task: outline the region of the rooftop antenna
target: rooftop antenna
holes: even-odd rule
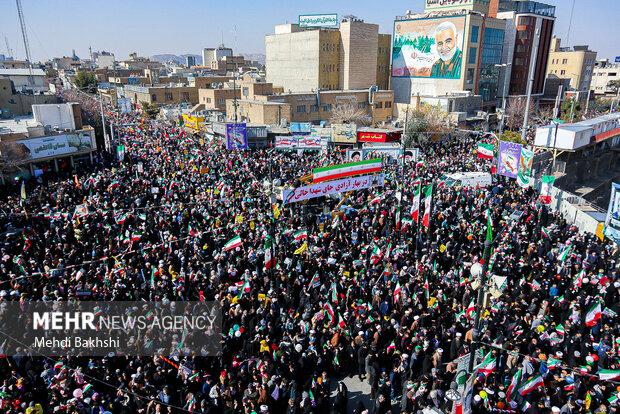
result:
[[[573,16],[575,4],[575,0],[573,0],[571,10],[568,29],[566,40],[566,45],[568,46],[570,45],[569,41],[571,32]]]
[[[8,57],[12,57],[13,55],[11,50],[9,44],[7,36],[4,36],[5,43],[8,56]]]

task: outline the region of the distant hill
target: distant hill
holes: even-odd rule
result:
[[[151,56],[151,60],[157,61],[163,63],[172,61],[178,63],[176,64],[185,65],[187,56],[194,56],[196,59],[196,64],[201,66],[202,62],[202,58],[200,55],[188,54],[177,55],[171,54],[159,54]]]

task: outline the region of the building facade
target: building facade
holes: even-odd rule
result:
[[[620,89],[620,63],[612,63],[606,59],[604,60],[599,60],[595,65],[590,89],[595,95],[617,94]]]
[[[126,85],[124,88],[124,95],[128,98],[135,104],[143,102],[158,104],[171,104],[188,103],[194,105],[198,103],[198,88],[187,86],[148,86]]]
[[[502,96],[513,95],[519,96],[526,95],[531,64],[535,64],[532,91],[532,95],[540,95],[544,92],[548,58],[555,20],[555,7],[534,1],[518,1],[510,0],[501,2],[500,11],[497,17],[506,21],[505,38],[502,63],[507,64],[499,69],[502,86]],[[537,45],[537,55],[533,56]]]
[[[302,28],[296,24],[286,24],[275,26],[275,34],[265,36],[266,54],[266,80],[276,86],[282,87],[285,92],[309,92],[319,90],[340,90],[368,88],[381,83],[380,88],[387,87],[389,82],[385,77],[386,66],[389,66],[389,49],[385,45],[390,43],[391,35],[378,35],[378,25],[366,23],[360,19],[350,17],[343,20],[338,29],[314,28]]]
[[[217,110],[223,112],[227,111],[227,100],[234,100],[236,94],[237,99],[241,98],[240,88],[234,90],[231,88],[222,88],[218,89],[202,88],[198,90],[199,99],[199,103],[203,105],[208,110]]]
[[[551,78],[570,79],[570,86],[572,90],[580,92],[586,92],[590,90],[593,72],[596,61],[597,52],[589,50],[588,45],[569,47],[561,47],[561,38],[553,37],[551,44],[551,50],[549,54],[548,61],[547,78]]]

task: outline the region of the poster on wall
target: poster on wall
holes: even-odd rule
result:
[[[604,234],[612,239],[617,243],[620,239],[620,184],[612,183],[611,190],[611,195],[609,204],[605,223]]]
[[[245,123],[227,123],[226,126],[226,148],[229,150],[244,150],[248,149],[247,134],[247,128]]]
[[[498,159],[498,174],[515,179],[517,178],[521,155],[522,145],[517,143],[501,141]]]
[[[359,149],[348,149],[346,152],[346,161],[349,162],[355,162],[360,161],[364,159],[364,154],[363,150]]]
[[[357,129],[355,124],[332,124],[332,142],[339,144],[339,143],[346,144],[355,144],[357,141]]]
[[[416,77],[442,79],[460,79],[462,70],[465,16],[452,17],[430,18],[399,21],[395,21],[392,57],[392,77]]]

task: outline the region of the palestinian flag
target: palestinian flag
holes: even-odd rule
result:
[[[312,174],[314,183],[318,183],[338,179],[360,175],[380,173],[382,169],[382,160],[379,158],[372,159],[335,165],[326,166],[313,169]]]
[[[272,243],[271,236],[270,238],[269,236],[265,238],[264,249],[264,258],[265,268],[268,269],[275,267],[276,261],[275,257],[272,257]]]
[[[524,396],[530,393],[538,388],[542,386],[544,386],[544,381],[542,377],[543,376],[537,375],[532,378],[531,378],[522,385],[519,389],[519,394],[523,396]]]
[[[479,143],[477,147],[477,152],[478,158],[483,159],[493,159],[494,157],[494,144]]]
[[[229,240],[224,246],[223,251],[228,251],[236,248],[241,246],[242,245],[242,241],[240,236],[236,236]]]
[[[425,209],[423,218],[422,222],[424,227],[425,227],[429,228],[430,226],[431,204],[432,198],[432,192],[433,188],[432,184],[425,188]]]
[[[543,176],[542,179],[541,192],[539,198],[540,202],[547,205],[551,203],[551,191],[553,187],[555,179],[555,176]]]
[[[596,301],[598,302],[590,308],[585,317],[585,322],[586,326],[591,327],[595,326],[601,318],[602,314],[600,302]]]
[[[421,186],[420,182],[417,182],[417,186],[415,182],[414,185],[416,185],[414,192],[413,201],[413,203],[411,209],[410,214],[413,220],[417,223],[419,222],[419,212],[420,204],[421,190]]]
[[[506,395],[506,401],[510,401],[512,396],[513,396],[515,391],[518,387],[521,380],[522,375],[522,371],[520,368],[513,376],[510,383],[509,387],[507,388]]]
[[[477,368],[477,372],[482,373],[486,376],[490,375],[496,368],[496,360],[497,359],[492,356],[492,352],[489,352],[481,363]]]
[[[295,232],[293,236],[295,241],[307,240],[308,236],[307,230],[300,230],[296,232]]]

